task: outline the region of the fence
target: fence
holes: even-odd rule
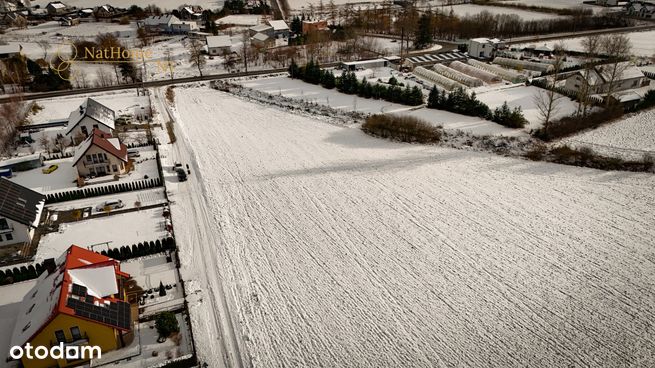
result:
[[[46,198],[46,204],[49,204],[94,197],[99,196],[126,192],[129,191],[146,189],[158,187],[162,185],[162,178],[154,178],[130,182],[104,186],[97,186],[69,191],[48,194]]]

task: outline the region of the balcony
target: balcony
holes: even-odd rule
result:
[[[109,164],[109,160],[101,159],[102,160],[86,161],[88,160],[83,161],[83,163],[84,167],[88,167],[105,166]]]
[[[50,341],[50,346],[52,347],[58,345],[63,342],[64,346],[64,347],[69,346],[79,346],[88,345],[89,343],[89,339],[87,333],[83,333],[79,338],[73,339],[67,339],[64,341]]]

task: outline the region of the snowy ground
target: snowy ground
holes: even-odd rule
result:
[[[222,0],[185,0],[183,3],[178,0],[159,0],[155,2],[140,0],[68,0],[64,2],[69,6],[74,6],[80,8],[91,7],[108,4],[117,7],[128,8],[133,4],[144,7],[150,4],[155,4],[164,10],[171,10],[176,9],[183,4],[192,5],[199,5],[203,7],[203,9],[213,9],[222,8],[224,1]],[[44,8],[51,0],[32,0],[31,2],[32,6],[39,5]]]
[[[39,99],[36,103],[43,108],[36,114],[30,115],[29,120],[34,124],[43,123],[54,120],[67,120],[71,112],[77,110],[82,103],[89,97],[94,99],[100,103],[105,105],[115,111],[117,118],[119,115],[131,113],[138,107],[149,107],[149,101],[148,96],[138,96],[135,90],[130,90],[89,94],[81,96],[73,96],[44,99]]]
[[[202,290],[202,299],[192,298],[192,317],[202,360],[219,366],[225,346],[241,339],[241,355],[256,367],[452,367],[456,366],[479,367],[649,366],[655,364],[652,323],[655,304],[654,227],[655,178],[651,175],[608,172],[527,161],[426,146],[393,143],[368,137],[358,129],[333,125],[251,104],[207,88],[192,88],[176,94],[178,142],[167,157],[194,163],[189,181],[173,189],[173,214],[184,272],[191,292]],[[235,335],[226,330],[225,309],[230,306]]]
[[[655,35],[655,31],[647,31],[643,32],[634,32],[626,34],[630,40],[632,47],[632,54],[636,56],[645,57],[652,57],[655,53],[655,47],[652,42]],[[568,38],[557,40],[552,40],[513,45],[511,46],[519,48],[545,45],[552,47],[557,43],[562,43],[565,49],[573,51],[585,51],[582,45],[583,37],[576,38]]]
[[[555,19],[563,17],[556,14],[535,12],[518,9],[513,9],[502,7],[468,4],[462,4],[444,8],[444,9],[447,14],[451,8],[456,15],[462,17],[467,15],[472,16],[480,13],[486,11],[493,15],[502,14],[507,14],[509,13],[517,15],[524,20],[532,20]]]
[[[563,9],[577,7],[581,7],[587,9],[592,9],[594,13],[598,13],[607,11],[612,10],[616,10],[616,8],[609,7],[597,6],[589,4],[584,4],[582,0],[550,0],[546,1],[540,0],[515,0],[514,2],[523,4],[527,5],[548,7],[556,9]]]
[[[588,131],[564,140],[563,143],[569,143],[576,146],[586,146],[600,153],[631,159],[642,159],[645,153],[655,157],[655,110],[651,110],[630,115],[619,121],[608,124],[597,129]]]
[[[165,228],[165,221],[160,207],[154,209],[125,213],[121,213],[105,217],[71,223],[61,224],[58,232],[45,234],[41,239],[37,249],[36,262],[52,257],[56,258],[73,244],[83,247],[92,247],[96,251],[107,249],[107,245],[112,248],[135,244],[139,242],[148,241],[165,238],[169,236]]]
[[[97,210],[97,207],[108,200],[120,200],[124,203],[125,207],[112,211],[117,212],[126,210],[136,208],[135,203],[139,202],[141,207],[149,206],[153,205],[166,203],[164,192],[164,188],[156,188],[126,192],[71,201],[67,201],[53,204],[47,206],[50,210],[57,211],[80,209],[88,207],[92,207],[93,214],[104,211],[102,210]]]

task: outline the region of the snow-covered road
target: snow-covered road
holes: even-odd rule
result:
[[[392,143],[368,137],[355,127],[341,127],[249,103],[206,87],[177,87],[176,92],[177,155],[198,161],[188,187],[173,183],[174,219],[183,265],[191,289],[201,290],[192,305],[194,332],[202,360],[219,367],[225,353],[216,334],[228,327],[225,307],[229,308],[237,335],[231,343],[237,343],[245,366],[272,367],[642,367],[655,365],[655,248],[655,179],[652,175],[598,171],[425,146]]]

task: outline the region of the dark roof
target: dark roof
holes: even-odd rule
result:
[[[112,138],[110,134],[105,133],[98,129],[94,129],[92,133],[77,149],[74,158],[72,166],[75,166],[91,147],[95,146],[125,162],[128,162],[127,150],[127,146],[123,144],[116,138]],[[108,140],[110,139],[119,146],[118,147]]]
[[[22,224],[30,226],[34,223],[39,212],[38,205],[45,201],[44,195],[30,189],[17,184],[5,178],[0,178],[0,216],[8,218]]]
[[[91,98],[87,98],[79,107],[79,108],[70,113],[66,134],[69,134],[79,123],[86,116],[87,116],[106,126],[111,129],[115,129],[114,119],[115,121],[115,115],[114,111]]]

